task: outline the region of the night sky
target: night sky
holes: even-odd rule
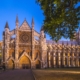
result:
[[[37,4],[36,4],[35,0],[0,0],[0,42],[2,39],[2,33],[4,30],[4,29],[6,22],[7,21],[9,25],[11,31],[12,30],[15,28],[15,23],[16,17],[18,14],[19,22],[19,27],[23,22],[25,18],[26,18],[26,19],[30,26],[31,26],[32,16],[34,18],[35,26],[35,30],[39,32],[40,32],[41,27],[43,23],[44,18],[43,11],[41,10],[39,5]],[[50,39],[48,35],[47,38],[48,39]],[[80,3],[77,5],[78,7],[80,4]]]

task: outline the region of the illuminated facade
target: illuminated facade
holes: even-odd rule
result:
[[[79,36],[80,38],[80,32],[76,33],[76,40],[72,41],[60,41],[56,43],[55,41],[46,40],[46,37],[43,30],[41,29],[40,33],[38,33],[38,32],[34,30],[34,21],[32,18],[32,22],[30,27],[26,20],[25,19],[21,26],[19,26],[18,16],[17,18],[16,16],[16,28],[14,30],[10,31],[8,24],[7,22],[5,26],[5,31],[3,33],[3,58],[2,60],[4,64],[5,62],[6,67],[9,68],[13,68],[13,67],[17,69],[24,68],[43,68],[60,67],[80,67],[80,47],[79,43],[80,39]]]

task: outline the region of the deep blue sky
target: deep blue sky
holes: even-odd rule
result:
[[[15,25],[16,15],[18,15],[19,21],[19,25],[21,25],[25,18],[26,18],[26,19],[30,26],[31,26],[31,21],[33,16],[34,17],[35,27],[35,31],[36,29],[39,33],[43,22],[43,20],[44,18],[42,10],[41,10],[39,5],[36,4],[35,0],[0,0],[0,40],[2,40],[2,33],[4,29],[6,21],[8,22],[10,29],[11,30],[15,28]],[[47,39],[49,39],[49,36],[47,36]],[[78,4],[79,6],[80,4],[80,3]]]

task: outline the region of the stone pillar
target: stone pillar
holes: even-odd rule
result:
[[[16,34],[15,47],[15,68],[18,69],[19,67],[18,59],[19,55],[18,51],[19,49],[18,44],[19,40],[19,36],[18,29],[16,29]]]
[[[61,53],[58,53],[58,62],[59,60],[58,64],[60,68],[61,66]]]
[[[65,53],[63,53],[63,63],[62,63],[64,67],[65,65]]]
[[[43,51],[42,52],[42,56],[43,68],[47,68],[47,51],[45,50]]]
[[[71,62],[73,68],[74,65],[74,53],[72,53],[72,59]]]
[[[5,57],[4,59],[5,53],[5,32],[3,32],[3,41],[2,52],[2,63],[5,61]]]
[[[5,47],[4,45],[5,51],[5,63],[9,57],[9,41],[10,37],[9,39],[10,35],[9,37],[9,32],[5,32]]]
[[[73,67],[73,57],[71,55],[71,67]]]
[[[68,53],[68,67],[72,66],[70,64],[70,53]]]
[[[15,31],[16,35],[15,42],[15,60],[14,64],[16,69],[17,69],[22,65],[19,65],[18,59],[19,55],[19,51],[18,53],[19,47],[18,48],[19,38],[19,31],[18,33],[19,28],[19,24],[18,15],[16,17],[16,27]]]
[[[32,19],[32,60],[31,67],[34,68],[35,68],[34,57],[35,59],[35,48],[34,35],[34,24]]]
[[[36,68],[35,63],[35,61],[31,61],[31,69],[35,69]]]
[[[67,53],[67,65],[69,68],[69,55],[68,57],[69,53]]]
[[[80,66],[80,58],[78,58],[79,60],[79,68]]]
[[[53,58],[53,64],[55,68],[56,66],[56,54],[54,52],[53,55],[54,53]]]
[[[9,42],[8,40],[6,47],[8,48],[6,49],[7,55],[7,60],[9,57]]]
[[[73,67],[73,61],[72,63],[73,57],[72,52],[71,54],[71,67]]]
[[[51,56],[49,51],[49,68],[51,68]]]
[[[79,67],[79,61],[77,57],[76,60],[76,67]]]
[[[79,67],[80,67],[79,64],[79,57],[77,62],[78,66]]]
[[[41,53],[42,58],[43,68],[47,68],[47,46],[46,41],[46,37],[44,33],[44,31],[45,30],[41,29],[40,35],[39,39],[40,37],[40,48],[42,55]]]
[[[56,67],[56,57],[54,57],[54,67]]]
[[[34,62],[34,47],[35,49],[34,42],[34,19],[32,19],[32,24],[31,22],[32,28],[32,59]]]

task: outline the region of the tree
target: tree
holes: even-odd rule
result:
[[[57,40],[61,39],[61,37],[73,39],[74,37],[74,33],[77,31],[80,18],[80,6],[78,7],[76,7],[76,4],[80,1],[78,0],[36,0],[39,5],[40,5],[42,10],[43,10],[43,13],[45,17],[43,25],[43,28],[46,34],[47,32],[51,37],[52,39],[57,41]]]

